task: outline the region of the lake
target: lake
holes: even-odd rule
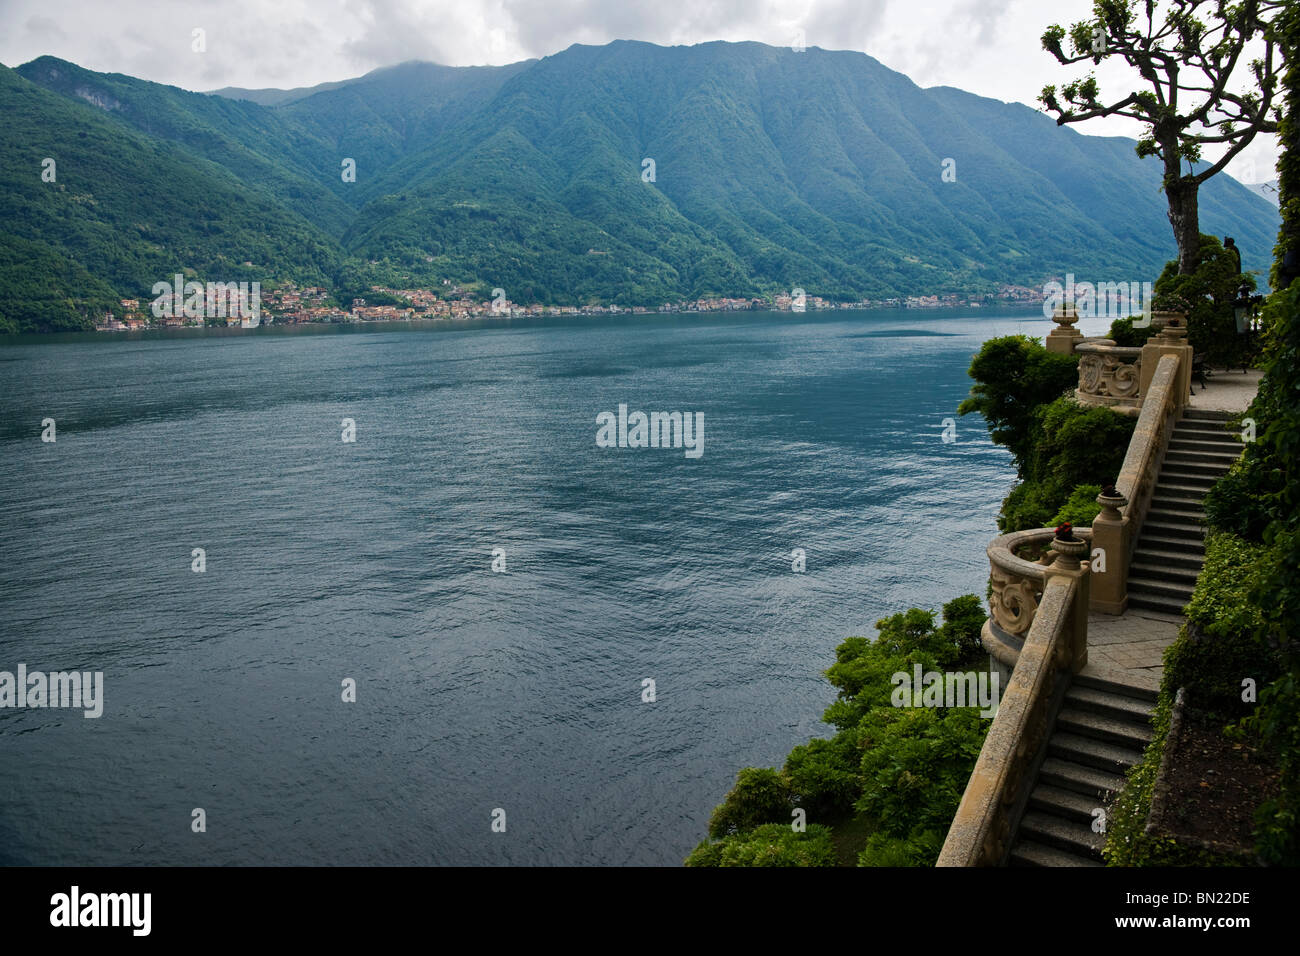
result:
[[[8,864],[678,864],[705,834],[708,816],[744,765],[778,765],[792,745],[829,732],[819,719],[834,691],[821,676],[844,637],[871,634],[879,617],[985,590],[996,509],[1015,477],[1006,451],[991,444],[979,417],[956,418],[971,355],[991,335],[1050,330],[1040,311],[686,314],[501,321],[431,328],[341,327],[0,339],[0,670],[103,672],[103,716],[66,708],[0,708],[0,862]],[[598,415],[633,411],[702,414],[702,449],[598,446]],[[955,442],[942,441],[943,419],[955,417]],[[55,442],[41,441],[43,419],[55,419]],[[201,807],[207,831],[191,829]]]

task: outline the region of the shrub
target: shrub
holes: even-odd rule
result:
[[[1036,441],[1022,484],[1013,489],[1004,502],[998,523],[1003,532],[1054,525],[1053,519],[1066,504],[1071,493],[1082,485],[1099,485],[1113,481],[1121,469],[1136,420],[1105,407],[1082,406],[1067,395],[1039,408],[1034,415]]]
[[[1134,328],[1133,324],[1136,316],[1117,318],[1112,321],[1107,337],[1115,342],[1117,346],[1126,347],[1140,347],[1146,344],[1153,331],[1150,327]]]
[[[1053,527],[1067,522],[1076,527],[1090,526],[1092,521],[1100,513],[1101,507],[1095,499],[1101,492],[1101,485],[1083,484],[1075,488],[1050,522]]]
[[[861,789],[859,769],[859,755],[852,739],[846,735],[838,735],[830,740],[813,739],[807,745],[798,745],[788,755],[784,768],[784,775],[799,806],[806,809],[810,817],[822,818],[841,816],[850,811]]]
[[[1209,526],[1251,541],[1260,542],[1269,523],[1269,502],[1275,499],[1280,489],[1280,472],[1269,467],[1268,463],[1248,451],[1212,487],[1206,497],[1204,507]]]
[[[1005,446],[1011,451],[1022,480],[1035,442],[1034,415],[1039,407],[1054,400],[1077,385],[1077,357],[1050,352],[1037,340],[1021,335],[1012,335],[987,340],[973,359],[968,373],[975,382],[968,397],[957,410],[962,415],[978,411],[985,419],[993,442]]]
[[[810,823],[804,832],[797,832],[788,824],[764,824],[751,832],[732,834],[715,843],[703,842],[686,858],[685,865],[692,867],[756,867],[761,866],[792,867],[835,866],[837,861],[830,827]]]
[[[1217,531],[1206,539],[1206,561],[1186,610],[1187,622],[1182,633],[1166,654],[1164,680],[1172,690],[1185,686],[1196,708],[1224,721],[1249,714],[1257,705],[1241,702],[1243,678],[1253,678],[1260,688],[1280,675],[1280,661],[1266,640],[1262,610],[1248,598],[1272,560],[1269,549]]]
[[[737,832],[749,831],[763,824],[780,823],[788,825],[792,817],[793,802],[786,782],[778,772],[771,768],[751,768],[743,768],[739,773],[736,784],[712,814],[709,825],[709,835],[715,839]]]
[[[1211,364],[1225,367],[1239,365],[1246,353],[1246,341],[1237,333],[1234,304],[1243,283],[1252,291],[1256,284],[1252,275],[1238,273],[1236,264],[1215,236],[1201,234],[1198,265],[1192,273],[1179,276],[1177,260],[1168,262],[1154,286],[1156,305],[1187,312],[1188,341],[1196,352],[1205,354]]]
[[[717,842],[700,844],[688,860],[688,865],[761,865],[772,859],[791,861],[770,865],[819,865],[820,852],[783,836],[774,847],[771,836],[788,830],[796,804],[832,826],[848,826],[848,833],[868,832],[873,835],[858,861],[864,865],[930,865],[935,861],[990,723],[975,707],[919,709],[893,707],[894,673],[911,673],[916,663],[924,670],[983,669],[988,661],[978,639],[986,615],[977,595],[965,595],[944,604],[941,626],[930,611],[915,608],[877,621],[877,640],[851,636],[840,644],[826,678],[840,691],[822,718],[838,730],[831,740],[814,740],[792,749],[782,770],[747,768],[739,773],[736,785],[711,817],[709,833]]]

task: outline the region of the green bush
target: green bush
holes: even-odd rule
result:
[[[1095,499],[1101,492],[1101,485],[1086,484],[1077,486],[1070,494],[1065,503],[1051,520],[1050,525],[1043,526],[1058,527],[1062,524],[1068,522],[1075,527],[1090,526],[1102,508]]]
[[[1187,623],[1182,633],[1166,654],[1164,680],[1172,690],[1186,686],[1195,708],[1225,722],[1252,713],[1257,705],[1241,701],[1243,678],[1253,678],[1260,689],[1280,676],[1280,661],[1266,639],[1263,612],[1249,598],[1273,559],[1269,549],[1225,533],[1213,532],[1206,539],[1206,561],[1186,610]]]
[[[1154,286],[1156,306],[1186,312],[1189,341],[1197,353],[1204,353],[1210,365],[1225,367],[1240,365],[1246,354],[1246,339],[1237,332],[1234,303],[1243,284],[1253,291],[1256,285],[1253,275],[1238,273],[1235,261],[1213,235],[1201,234],[1198,265],[1191,274],[1179,275],[1177,260],[1168,262]]]
[[[746,768],[711,818],[709,832],[716,842],[700,844],[689,858],[688,865],[760,865],[770,859],[791,860],[771,865],[822,865],[797,862],[800,853],[818,854],[776,832],[789,830],[793,807],[803,807],[811,818],[868,833],[867,848],[858,856],[861,865],[931,865],[935,861],[990,723],[976,708],[902,708],[893,706],[894,675],[920,664],[923,670],[984,670],[988,659],[978,640],[986,616],[977,595],[965,595],[943,605],[941,626],[930,611],[913,609],[877,621],[877,640],[853,636],[840,644],[826,678],[840,691],[822,718],[838,731],[830,740],[814,740],[792,749],[782,770]]]
[[[767,824],[748,832],[730,835],[717,842],[703,842],[686,858],[685,865],[691,867],[758,867],[762,866],[791,867],[835,866],[837,862],[830,827],[810,823],[803,833],[795,832],[789,824]]]
[[[709,833],[712,838],[720,838],[736,832],[751,830],[760,825],[771,823],[788,824],[791,819],[793,804],[788,784],[776,770],[769,768],[751,768],[743,768],[738,775],[737,783],[711,815]]]
[[[1113,340],[1117,346],[1126,347],[1140,347],[1146,344],[1152,332],[1148,322],[1147,327],[1134,328],[1133,323],[1137,316],[1132,316],[1114,319],[1106,337]]]
[[[1118,476],[1137,420],[1102,406],[1082,406],[1068,395],[1039,407],[1033,415],[1035,443],[1021,482],[1005,499],[998,522],[1000,529],[1006,532],[1055,525],[1054,518],[1066,506],[1071,494],[1084,485],[1099,487],[1114,481]]]
[[[844,734],[829,740],[815,739],[804,745],[798,745],[789,753],[783,769],[795,802],[812,817],[819,819],[841,816],[850,811],[861,788],[859,769],[859,756],[853,740]]]
[[[1269,467],[1268,463],[1248,451],[1211,488],[1205,499],[1204,506],[1209,528],[1227,532],[1248,540],[1260,542],[1270,520],[1268,504],[1275,499],[1280,489],[1280,470]]]
[[[972,361],[968,374],[974,381],[969,397],[962,402],[957,412],[962,415],[978,411],[985,419],[993,442],[1009,448],[1022,479],[1027,477],[1026,470],[1036,439],[1034,416],[1039,407],[1055,400],[1077,385],[1077,356],[1050,352],[1036,340],[1020,334],[987,340]]]

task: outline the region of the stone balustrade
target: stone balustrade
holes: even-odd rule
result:
[[[1020,572],[1023,581],[1042,576],[1032,614],[1017,614],[1017,621],[1030,620],[1023,644],[940,854],[936,866],[994,866],[1004,863],[1033,779],[1035,759],[1049,735],[1064,685],[1086,665],[1090,566],[1086,558],[1090,542],[1076,533],[1075,540],[1043,539],[1040,530],[1002,537],[996,560],[992,544],[989,558]],[[1014,555],[1017,545],[1044,549],[1043,558],[1054,555],[1045,566]]]
[[[1082,405],[1106,405],[1123,414],[1136,416],[1140,412],[1141,400],[1140,389],[1141,379],[1142,347],[1119,347],[1108,341],[1085,341],[1075,346],[1075,353],[1079,355],[1078,387],[1075,392],[1076,400]]]
[[[1046,577],[1046,569],[1058,557],[1052,529],[1040,528],[1002,535],[992,541],[986,549],[990,564],[990,618],[985,622],[982,638],[984,646],[1008,676],[1014,666],[1041,603]],[[1082,541],[1082,554],[1090,554],[1092,528],[1075,528],[1075,535]]]

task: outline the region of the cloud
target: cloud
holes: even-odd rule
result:
[[[0,0],[0,61],[13,66],[48,52],[94,70],[119,72],[202,91],[225,86],[292,88],[342,79],[406,60],[429,60],[449,65],[501,64],[550,55],[575,43],[602,44],[618,39],[634,39],[667,45],[747,39],[788,47],[800,30],[808,46],[865,52],[924,86],[949,85],[994,98],[1034,105],[1041,86],[1071,78],[1040,46],[1039,37],[1049,22],[1070,23],[1090,16],[1091,0],[903,0],[168,0]],[[1088,123],[1083,133],[1137,136],[1137,125],[1120,119]],[[1105,66],[1098,72],[1105,90],[1129,81],[1120,71]],[[1270,169],[1274,146],[1251,149],[1256,168]],[[206,52],[191,51],[191,33],[196,26],[207,30]]]

